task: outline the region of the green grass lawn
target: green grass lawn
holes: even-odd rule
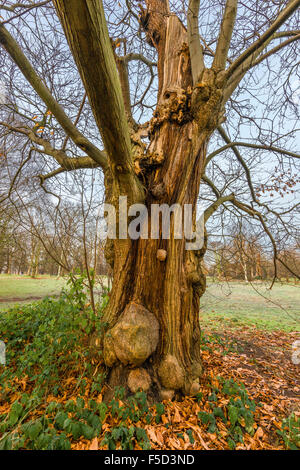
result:
[[[0,275],[0,310],[4,310],[18,303],[27,303],[36,299],[59,294],[62,288],[65,284],[65,280],[47,276],[39,276],[36,280],[26,276],[4,275]]]
[[[206,293],[201,300],[201,322],[203,326],[217,326],[225,323],[229,326],[238,326],[245,325],[267,330],[271,330],[278,329],[286,331],[300,331],[300,287],[293,284],[286,284],[276,283],[271,291],[268,288],[270,284],[259,282],[255,282],[252,286],[241,282],[217,283],[213,283],[209,281]]]
[[[270,284],[257,282],[252,285],[241,282],[219,283],[213,283],[209,279],[207,290],[201,301],[201,325],[206,326],[220,326],[224,327],[224,323],[231,327],[247,325],[266,330],[280,329],[286,331],[300,331],[300,285],[276,283],[271,291],[268,288]],[[67,280],[46,276],[41,276],[37,279],[32,279],[26,276],[0,275],[0,312],[16,304],[28,303],[40,298],[58,294]]]

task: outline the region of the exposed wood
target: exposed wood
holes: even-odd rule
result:
[[[172,221],[170,240],[156,239],[131,241],[127,240],[114,242],[114,279],[110,303],[103,319],[113,328],[130,302],[143,306],[156,317],[160,325],[160,342],[150,362],[146,361],[145,366],[160,387],[160,393],[163,397],[166,387],[184,393],[198,392],[201,372],[199,311],[199,300],[205,289],[205,282],[201,267],[201,260],[205,252],[205,247],[195,252],[186,250],[185,239],[181,240],[174,239],[174,226]],[[159,95],[157,109],[149,126],[151,142],[147,152],[148,158],[155,156],[162,163],[147,174],[146,185],[148,189],[147,206],[150,212],[151,204],[191,204],[195,208],[202,173],[204,165],[207,142],[212,131],[208,119],[202,117],[194,121],[191,112],[191,98],[193,82],[188,46],[188,38],[186,29],[175,15],[158,16],[154,2],[147,2],[154,9],[148,11],[147,34],[153,41],[163,62],[159,59],[158,73],[159,81]],[[155,31],[159,24],[165,34],[158,36]],[[211,110],[217,114],[219,108],[211,104]],[[207,102],[199,99],[199,106],[207,106]],[[170,367],[174,369],[171,377],[168,372]],[[154,18],[149,14],[153,11]]]
[[[166,0],[146,0],[147,10],[142,10],[142,14],[140,19],[143,28],[146,33],[148,42],[159,51],[158,58],[158,74],[162,78],[164,66],[164,57],[165,59],[164,51],[166,28],[166,21],[170,14],[169,2]],[[158,99],[160,98],[163,83],[161,79],[159,80]]]

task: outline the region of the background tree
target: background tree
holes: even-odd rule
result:
[[[274,264],[272,255],[267,244],[263,244],[258,234],[253,231],[249,233],[245,227],[236,226],[223,240],[217,243],[211,243],[208,248],[206,259],[208,274],[215,280],[224,280],[229,281],[235,279],[243,280],[247,282],[266,280],[271,281],[274,277]],[[276,265],[278,279],[288,282],[293,279],[297,283],[299,276],[299,249],[296,244],[287,247],[281,251],[281,256],[287,266],[289,266],[295,271],[293,275],[284,265],[280,264]]]
[[[194,209],[194,226],[201,179],[205,186],[199,197],[204,205],[206,223],[218,213],[224,225],[234,216],[252,218],[261,226],[273,249],[275,279],[278,262],[292,271],[280,255],[280,247],[294,236],[294,212],[298,210],[291,192],[297,183],[294,168],[299,156],[293,149],[298,111],[290,94],[291,76],[297,77],[298,70],[295,64],[299,36],[299,0],[243,3],[236,0],[173,2],[165,0],[147,0],[143,2],[105,2],[98,0],[54,0],[55,15],[50,1],[33,4],[4,2],[5,17],[0,27],[0,42],[13,62],[4,66],[9,98],[5,104],[1,126],[5,135],[19,134],[27,145],[34,169],[49,166],[49,156],[58,164],[40,176],[41,186],[51,185],[50,177],[59,180],[60,173],[89,168],[101,168],[105,177],[106,201],[116,205],[119,197],[126,194],[129,203],[192,204]],[[128,383],[134,377],[141,386],[165,397],[178,393],[197,394],[201,375],[199,301],[205,289],[205,280],[201,267],[205,246],[199,252],[185,250],[185,240],[175,240],[171,226],[171,240],[115,240],[107,244],[106,257],[112,268],[114,280],[109,304],[104,314],[107,331],[103,342],[105,363],[111,370],[110,385]],[[270,181],[287,198],[285,207],[274,198],[271,205]],[[19,70],[35,92],[34,98],[22,78]],[[168,256],[162,262],[157,255],[162,248]],[[77,68],[69,57],[65,37],[68,43]],[[280,175],[287,165],[286,182]],[[143,86],[145,76],[149,77],[149,85]],[[15,185],[18,174],[11,182],[11,189]],[[80,85],[76,69],[79,73],[84,89]],[[224,216],[223,208],[230,212]]]

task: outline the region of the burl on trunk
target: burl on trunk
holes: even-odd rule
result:
[[[200,251],[186,251],[185,240],[174,239],[174,224],[171,220],[171,236],[169,240],[159,239],[119,240],[111,241],[107,247],[107,258],[113,268],[114,278],[110,301],[103,319],[109,326],[104,339],[104,360],[110,371],[109,381],[112,389],[115,385],[128,386],[132,393],[142,388],[150,397],[163,399],[182,394],[196,394],[199,390],[199,379],[202,370],[200,352],[199,300],[205,289],[205,279],[201,270],[201,261],[205,252],[205,245]],[[192,204],[195,211],[208,141],[220,118],[222,84],[215,71],[205,69],[195,86],[193,82],[186,30],[178,18],[167,10],[160,11],[164,2],[160,2],[159,14],[155,12],[155,2],[151,1],[141,20],[149,41],[158,51],[158,66],[159,86],[158,105],[148,128],[150,143],[146,150],[132,126],[132,142],[135,154],[135,168],[146,190],[146,205],[150,208],[151,204]],[[116,202],[113,191],[108,191],[108,202]],[[107,186],[112,187],[107,174]],[[129,87],[122,83],[123,92]]]

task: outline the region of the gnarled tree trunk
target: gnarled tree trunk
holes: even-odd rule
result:
[[[170,240],[159,239],[117,240],[109,243],[108,260],[113,266],[114,278],[110,302],[103,320],[109,325],[104,341],[104,360],[111,369],[110,378],[111,389],[115,385],[127,385],[133,393],[140,388],[162,398],[171,398],[176,394],[196,394],[199,390],[199,379],[202,370],[200,352],[199,300],[205,289],[205,278],[201,270],[201,261],[205,252],[205,244],[200,251],[186,251],[185,240],[174,239],[174,223],[172,224]],[[216,85],[216,74],[208,70],[204,72],[201,82],[193,87],[191,67],[187,43],[187,32],[177,17],[167,12],[163,15],[154,13],[149,9],[143,19],[148,39],[158,50],[159,96],[157,108],[149,127],[150,144],[146,152],[136,152],[135,167],[146,188],[146,204],[150,215],[151,204],[181,204],[192,204],[195,210],[207,145],[211,134],[218,122],[221,92]],[[116,199],[112,193],[107,199],[111,202]],[[111,187],[108,177],[107,186]],[[134,144],[138,147],[136,138]]]
[[[146,9],[142,9],[140,20],[149,44],[158,50],[158,97],[156,110],[147,128],[150,143],[147,147],[142,141],[141,136],[145,129],[134,122],[131,114],[128,77],[126,60],[111,53],[114,45],[109,39],[102,2],[78,0],[54,0],[55,5],[79,70],[107,152],[108,162],[104,166],[106,185],[106,201],[115,205],[118,214],[119,196],[128,196],[128,204],[144,203],[150,211],[151,204],[192,205],[195,225],[196,205],[208,142],[212,133],[220,123],[223,115],[224,60],[217,60],[225,55],[229,48],[219,48],[212,69],[205,69],[200,45],[194,40],[198,14],[196,6],[189,18],[189,33],[177,16],[170,13],[168,0],[146,0]],[[112,267],[114,280],[109,304],[103,317],[107,328],[102,342],[105,363],[110,369],[110,385],[127,385],[132,392],[140,388],[162,398],[172,397],[175,393],[194,394],[198,392],[201,372],[199,312],[199,300],[206,287],[201,268],[201,261],[206,247],[199,251],[186,251],[185,240],[175,239],[173,220],[170,239],[113,240],[109,242],[106,251],[107,260]],[[235,14],[235,8],[228,7],[230,22],[224,21],[222,37],[226,37],[225,45],[230,41],[233,25],[231,16]]]

